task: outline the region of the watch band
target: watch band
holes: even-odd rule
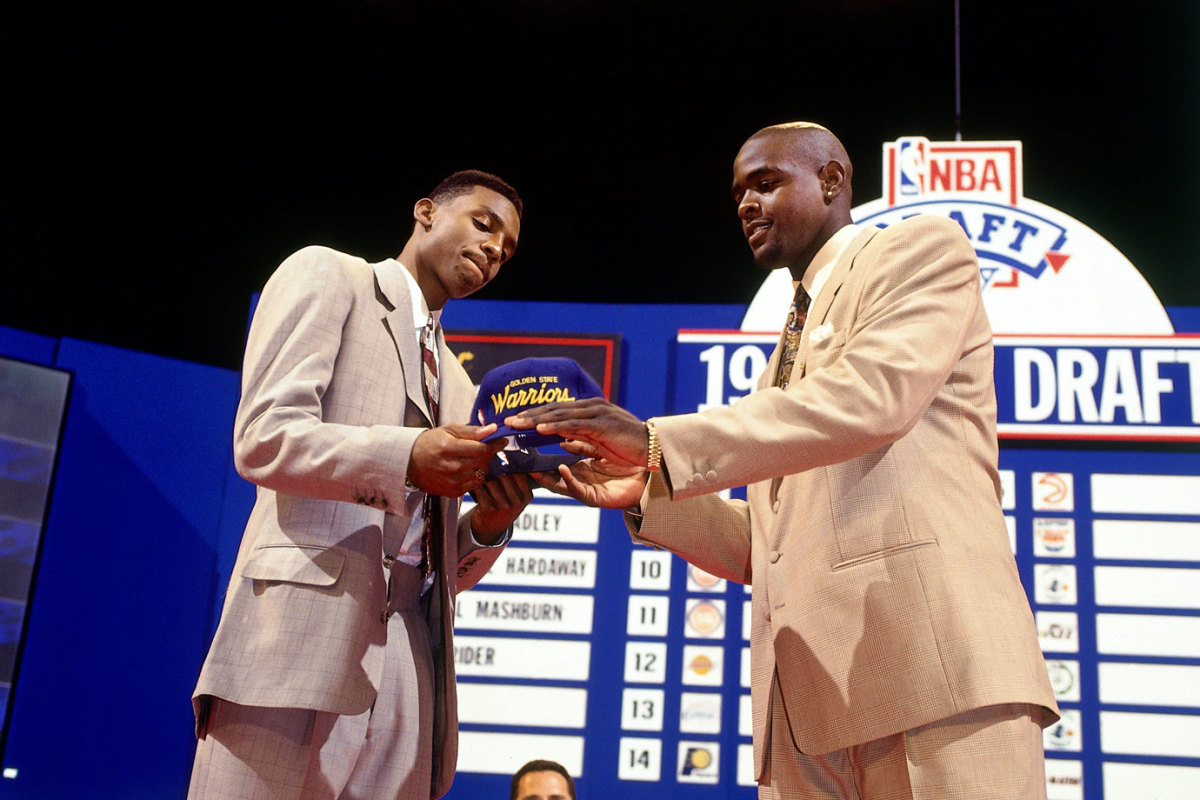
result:
[[[661,465],[662,452],[655,425],[652,420],[646,420],[645,425],[647,434],[648,444],[647,471],[654,472],[660,471]]]

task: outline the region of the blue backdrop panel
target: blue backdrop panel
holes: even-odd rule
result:
[[[0,353],[8,357],[44,365],[53,364],[54,350],[57,344],[57,339],[36,334],[0,325]]]
[[[238,392],[237,373],[70,340],[60,341],[0,328],[0,354],[69,369],[75,376],[4,767],[17,775],[0,779],[0,798],[180,798],[184,794],[194,747],[189,696],[216,620],[253,492],[232,470],[231,429]],[[738,753],[750,740],[738,727],[744,588],[732,584],[713,591],[688,585],[684,562],[672,557],[666,566],[670,587],[632,590],[635,554],[654,551],[632,547],[618,513],[603,512],[596,544],[563,544],[565,552],[595,550],[596,587],[560,591],[565,596],[589,593],[595,608],[591,633],[557,636],[591,644],[590,673],[578,686],[586,690],[586,728],[564,732],[586,738],[579,797],[660,798],[664,796],[751,798],[755,790],[734,784]],[[1063,705],[1080,713],[1083,746],[1052,754],[1052,759],[1081,761],[1086,798],[1102,798],[1101,751],[1096,732],[1098,714],[1129,709],[1104,704],[1098,695],[1093,642],[1100,610],[1093,599],[1093,571],[1125,562],[1098,562],[1087,555],[1093,520],[1115,516],[1087,509],[1092,473],[1196,474],[1194,446],[1104,445],[1033,443],[1003,448],[1001,467],[1014,473],[1015,505],[1010,510],[1023,578],[1036,582],[1035,570],[1049,566],[1075,566],[1080,600],[1069,608],[1078,616],[1080,698]],[[699,357],[711,344],[679,345],[679,330],[737,329],[744,310],[741,306],[610,306],[460,300],[449,305],[443,323],[452,330],[621,334],[620,403],[642,417],[691,409],[714,389],[723,396],[744,393],[735,376],[753,360],[728,348],[719,387],[710,380],[714,362]],[[724,652],[725,675],[720,687],[720,734],[681,735],[681,671],[682,648],[698,643],[685,633],[686,608],[698,600],[724,600],[724,635],[710,643]],[[661,744],[661,783],[617,780],[617,770],[628,754],[620,740],[639,736],[621,724],[626,689],[639,687],[622,660],[629,645],[662,645],[670,663],[663,684],[663,729],[643,736]],[[1067,512],[1034,512],[1028,489],[1041,471],[1074,473],[1080,507],[1073,513],[1080,552],[1071,562],[1053,555],[1030,558],[1036,518],[1065,519]],[[712,741],[720,770],[720,785],[679,785],[687,738]],[[671,627],[659,637],[628,634],[627,614],[633,594],[665,601]],[[452,789],[451,800],[505,796],[508,775],[462,772]],[[496,723],[466,723],[463,730],[504,734],[528,731],[537,720],[516,718]],[[1117,655],[1105,660],[1192,666],[1198,659]],[[1200,766],[1196,760],[1120,754],[1116,761]],[[1195,309],[1171,309],[1179,329],[1200,329]],[[1061,598],[1033,602],[1038,613],[1061,610]],[[475,676],[476,685],[523,682]],[[565,683],[530,679],[522,683],[537,688]],[[519,531],[513,549],[532,546]]]
[[[442,323],[448,328],[542,332],[620,333],[622,344],[619,403],[643,418],[672,410],[675,393],[675,339],[678,329],[706,328],[737,329],[746,310],[742,305],[638,305],[556,304],[467,300],[448,303]],[[671,769],[681,735],[668,729],[653,736],[663,742],[663,784],[618,781],[616,777],[621,738],[638,734],[621,730],[622,689],[640,686],[624,683],[623,662],[627,642],[626,617],[630,594],[631,553],[635,550],[618,511],[601,511],[597,559],[592,633],[587,636],[560,636],[564,640],[590,640],[592,653],[587,689],[586,730],[560,732],[585,735],[583,774],[576,786],[579,800],[603,797],[662,800],[664,788],[676,785]],[[653,641],[666,645],[668,656],[664,717],[678,719],[684,605],[685,563],[674,557],[670,563],[670,628],[668,634]],[[453,800],[508,796],[509,775],[460,772],[447,798]],[[725,660],[730,683],[737,684],[741,585],[726,588],[732,619]],[[753,789],[736,789],[731,780],[720,786],[688,786],[688,798],[753,797]],[[515,718],[510,725],[462,725],[465,730],[517,734],[533,732],[537,719]],[[722,731],[737,731],[737,700],[724,702]],[[721,755],[732,777],[736,748],[730,735],[731,744]],[[504,680],[509,685],[543,686],[556,682]],[[470,591],[459,598],[460,604],[474,602]],[[513,541],[518,546],[525,546],[519,531]]]
[[[4,767],[17,769],[17,778],[0,781],[3,797],[39,798],[182,797],[194,748],[189,697],[204,648],[215,587],[212,577],[230,448],[229,431],[237,393],[233,372],[64,339],[55,365],[73,371],[75,376],[10,731]]]
[[[4,767],[16,770],[16,778],[0,779],[0,798],[90,797],[183,797],[194,750],[189,695],[216,623],[243,526],[253,500],[253,488],[234,473],[231,454],[232,421],[238,395],[237,373],[73,340],[58,340],[0,327],[0,354],[68,369],[76,375],[32,612]],[[698,325],[737,326],[743,309],[733,306],[578,306],[469,300],[452,303],[444,319],[447,327],[524,331],[621,332],[633,361],[622,358],[623,375],[663,375],[661,359],[676,328]],[[664,407],[665,387],[659,378],[624,383],[624,402],[639,413],[650,414]]]

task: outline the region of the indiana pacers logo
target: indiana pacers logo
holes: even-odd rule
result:
[[[716,784],[719,778],[719,744],[715,742],[681,741],[679,745],[679,764],[677,772],[677,780],[682,783],[697,783]]]
[[[706,747],[690,747],[685,756],[685,761],[683,769],[684,774],[692,774],[697,771],[709,769],[713,761],[712,752]]]

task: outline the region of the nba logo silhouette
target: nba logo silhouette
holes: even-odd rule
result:
[[[925,193],[925,178],[927,155],[926,146],[928,141],[922,137],[903,137],[897,140],[899,180],[899,193],[903,196],[917,196]]]

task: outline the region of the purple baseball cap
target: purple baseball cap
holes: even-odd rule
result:
[[[523,358],[489,370],[481,380],[470,423],[483,426],[494,422],[499,426],[497,431],[485,440],[490,441],[500,437],[511,437],[512,444],[521,449],[562,442],[563,437],[540,434],[534,429],[514,429],[503,424],[506,417],[553,402],[564,402],[604,396],[603,392],[587,372],[573,359],[562,357]]]

